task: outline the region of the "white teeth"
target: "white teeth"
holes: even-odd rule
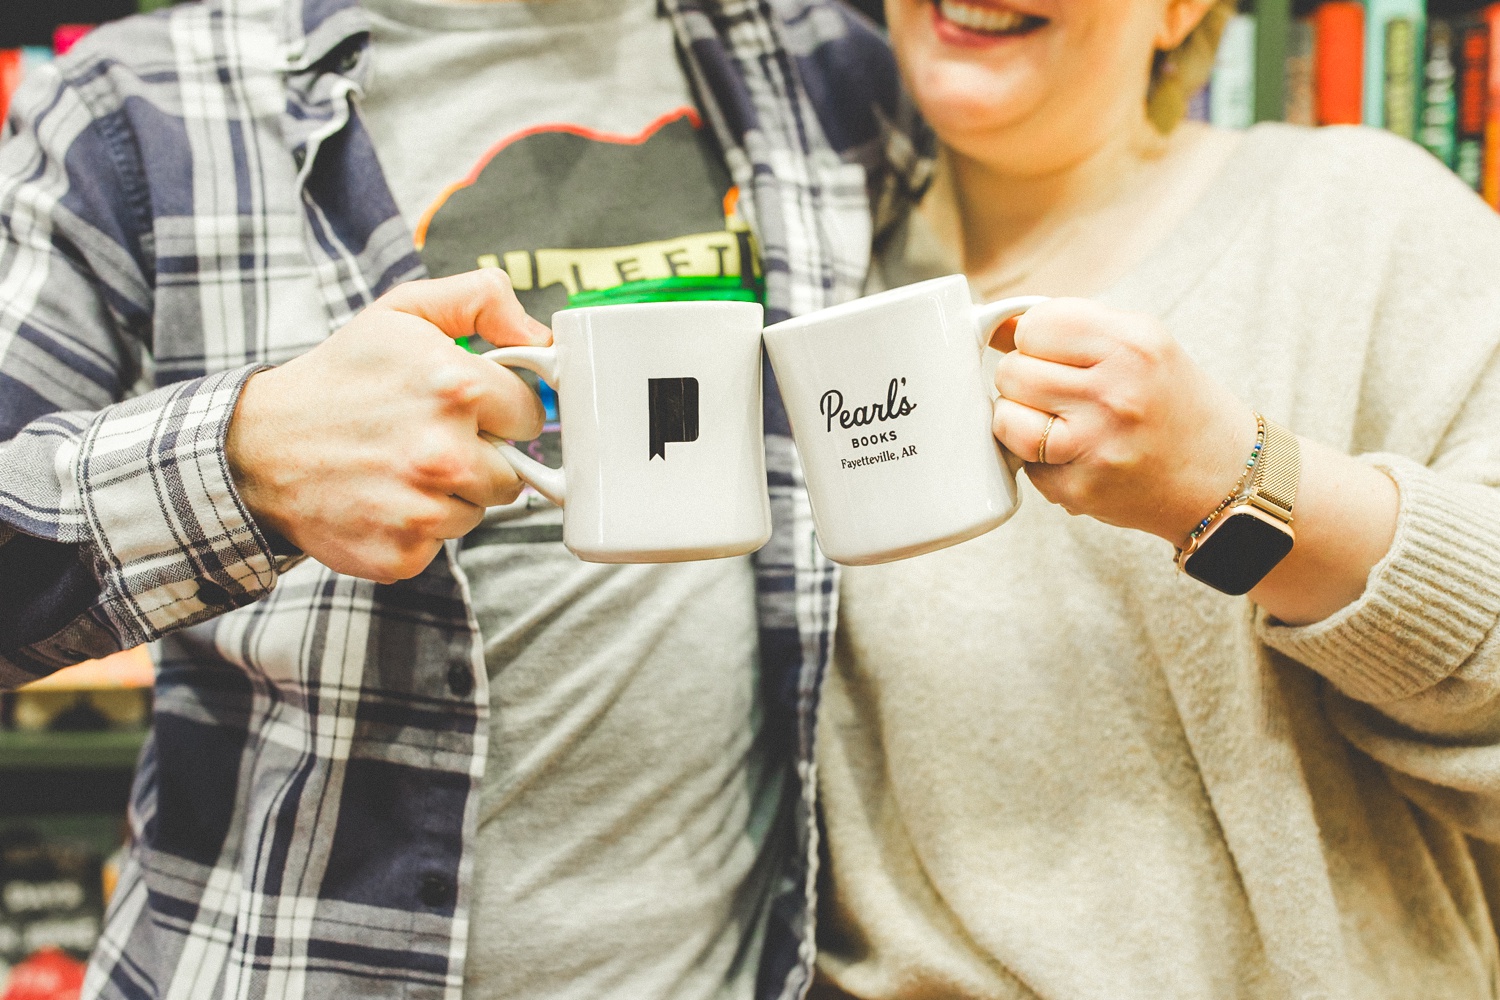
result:
[[[1012,11],[998,11],[991,8],[971,5],[957,0],[939,0],[940,13],[944,18],[961,26],[976,31],[994,33],[1013,32],[1027,26],[1030,19],[1025,15]]]

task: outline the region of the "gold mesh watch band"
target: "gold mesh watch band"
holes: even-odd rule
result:
[[[1297,437],[1289,431],[1269,420],[1265,420],[1266,436],[1264,448],[1259,459],[1253,486],[1247,499],[1259,508],[1289,524],[1293,518],[1292,510],[1295,502],[1300,474],[1300,447]]]

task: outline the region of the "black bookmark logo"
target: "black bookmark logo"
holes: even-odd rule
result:
[[[665,445],[670,442],[693,442],[699,437],[699,386],[695,377],[648,379],[650,435],[650,460],[659,457],[665,459]]]

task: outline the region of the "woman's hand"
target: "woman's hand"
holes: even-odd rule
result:
[[[1198,368],[1160,322],[1148,316],[1120,311],[1079,299],[1054,299],[1033,308],[1014,324],[1014,345],[996,367],[996,384],[1002,396],[995,405],[993,430],[998,440],[1026,463],[1028,477],[1044,497],[1075,514],[1085,514],[1110,524],[1146,531],[1181,547],[1199,521],[1223,499],[1242,475],[1257,432],[1252,409]],[[1045,465],[1036,462],[1041,437],[1052,414],[1057,416],[1047,436]]]
[[[993,428],[998,440],[1024,461],[1030,480],[1047,500],[1111,524],[1149,532],[1182,547],[1192,529],[1219,504],[1241,478],[1256,436],[1256,423],[1250,407],[1199,369],[1158,320],[1076,299],[1053,299],[1033,308],[1000,335],[1007,353],[997,366],[996,383],[1003,397],[996,402]],[[1370,572],[1392,545],[1400,500],[1394,483],[1377,469],[1318,442],[1299,437],[1302,460],[1293,524],[1297,539],[1291,552],[1248,596],[1278,620],[1295,626],[1319,622],[1361,597]],[[1047,437],[1045,464],[1034,462],[1047,421],[1057,416]]]

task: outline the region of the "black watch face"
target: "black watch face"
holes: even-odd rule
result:
[[[1293,546],[1294,538],[1290,530],[1245,510],[1239,510],[1227,515],[1224,521],[1192,556],[1187,559],[1183,569],[1187,574],[1222,592],[1238,596],[1249,592],[1283,559]]]

